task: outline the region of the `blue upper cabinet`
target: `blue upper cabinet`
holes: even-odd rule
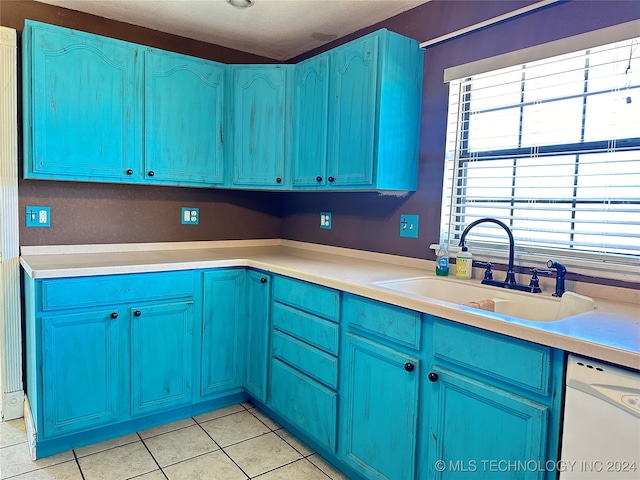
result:
[[[224,90],[226,65],[177,54],[150,49],[145,55],[145,178],[149,181],[176,184],[191,184],[214,185],[224,183],[224,158],[223,154],[225,94]]]
[[[289,96],[292,66],[284,65],[233,65],[232,70],[233,93],[231,91],[232,111],[233,148],[230,157],[230,162],[233,167],[233,174],[230,186],[235,187],[264,188],[285,188],[290,182],[286,170],[288,163],[286,159],[289,138],[290,106]]]
[[[347,190],[369,189],[378,190],[415,190],[417,185],[419,130],[422,88],[423,54],[416,41],[383,29],[337,48],[331,51],[331,66],[329,100],[329,134],[327,180],[329,188]]]
[[[369,187],[373,186],[374,135],[376,119],[376,109],[378,65],[378,48],[379,40],[377,36],[369,36],[332,51],[331,114],[331,138],[329,164],[330,185],[339,186],[364,186]]]
[[[419,128],[421,105],[423,54],[416,41],[383,29],[295,65],[227,65],[27,20],[23,34],[24,124],[24,178],[282,190],[416,190],[417,184]]]
[[[329,54],[323,54],[296,65],[294,75],[293,142],[292,183],[294,189],[312,189],[326,185],[327,136],[329,70]]]
[[[23,37],[24,55],[23,71],[25,158],[24,177],[29,178],[53,178],[70,180],[131,181],[141,173],[142,73],[140,67],[142,48],[137,45],[31,21],[26,21]]]

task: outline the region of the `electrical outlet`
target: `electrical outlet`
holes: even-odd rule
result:
[[[418,238],[418,229],[419,215],[406,215],[404,214],[400,216],[400,236],[403,237],[414,238]]]
[[[323,229],[331,229],[331,223],[332,225],[331,217],[331,213],[329,212],[320,212],[320,228]]]
[[[191,207],[183,207],[182,212],[181,223],[188,225],[194,225],[199,223],[199,208]]]
[[[50,227],[50,207],[46,206],[26,206],[26,227]]]

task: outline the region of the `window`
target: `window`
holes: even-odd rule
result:
[[[553,258],[574,266],[573,270],[593,274],[595,270],[615,270],[640,277],[640,112],[640,37],[624,41],[466,77],[450,82],[450,91],[441,231],[455,247],[466,225],[485,216],[500,219],[512,228],[519,263],[525,266],[528,259],[534,266]],[[508,242],[505,232],[491,223],[475,226],[467,235],[467,243],[473,252],[488,260],[503,258]]]

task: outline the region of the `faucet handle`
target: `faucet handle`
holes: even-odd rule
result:
[[[554,271],[535,268],[531,268],[529,272],[533,275],[531,276],[537,278],[537,275],[550,277],[553,276],[553,272]]]
[[[493,280],[492,265],[490,262],[474,261],[475,266],[484,267],[486,267],[483,279],[486,280]]]

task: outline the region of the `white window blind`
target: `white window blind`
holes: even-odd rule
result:
[[[478,218],[489,217],[501,220],[512,228],[518,257],[540,262],[550,258],[563,259],[571,265],[604,269],[615,266],[640,277],[640,37],[450,81],[442,219],[442,231],[451,246],[457,246],[464,227]],[[509,244],[504,230],[489,223],[476,226],[468,233],[467,243],[474,254],[484,254],[489,259],[501,256]]]

